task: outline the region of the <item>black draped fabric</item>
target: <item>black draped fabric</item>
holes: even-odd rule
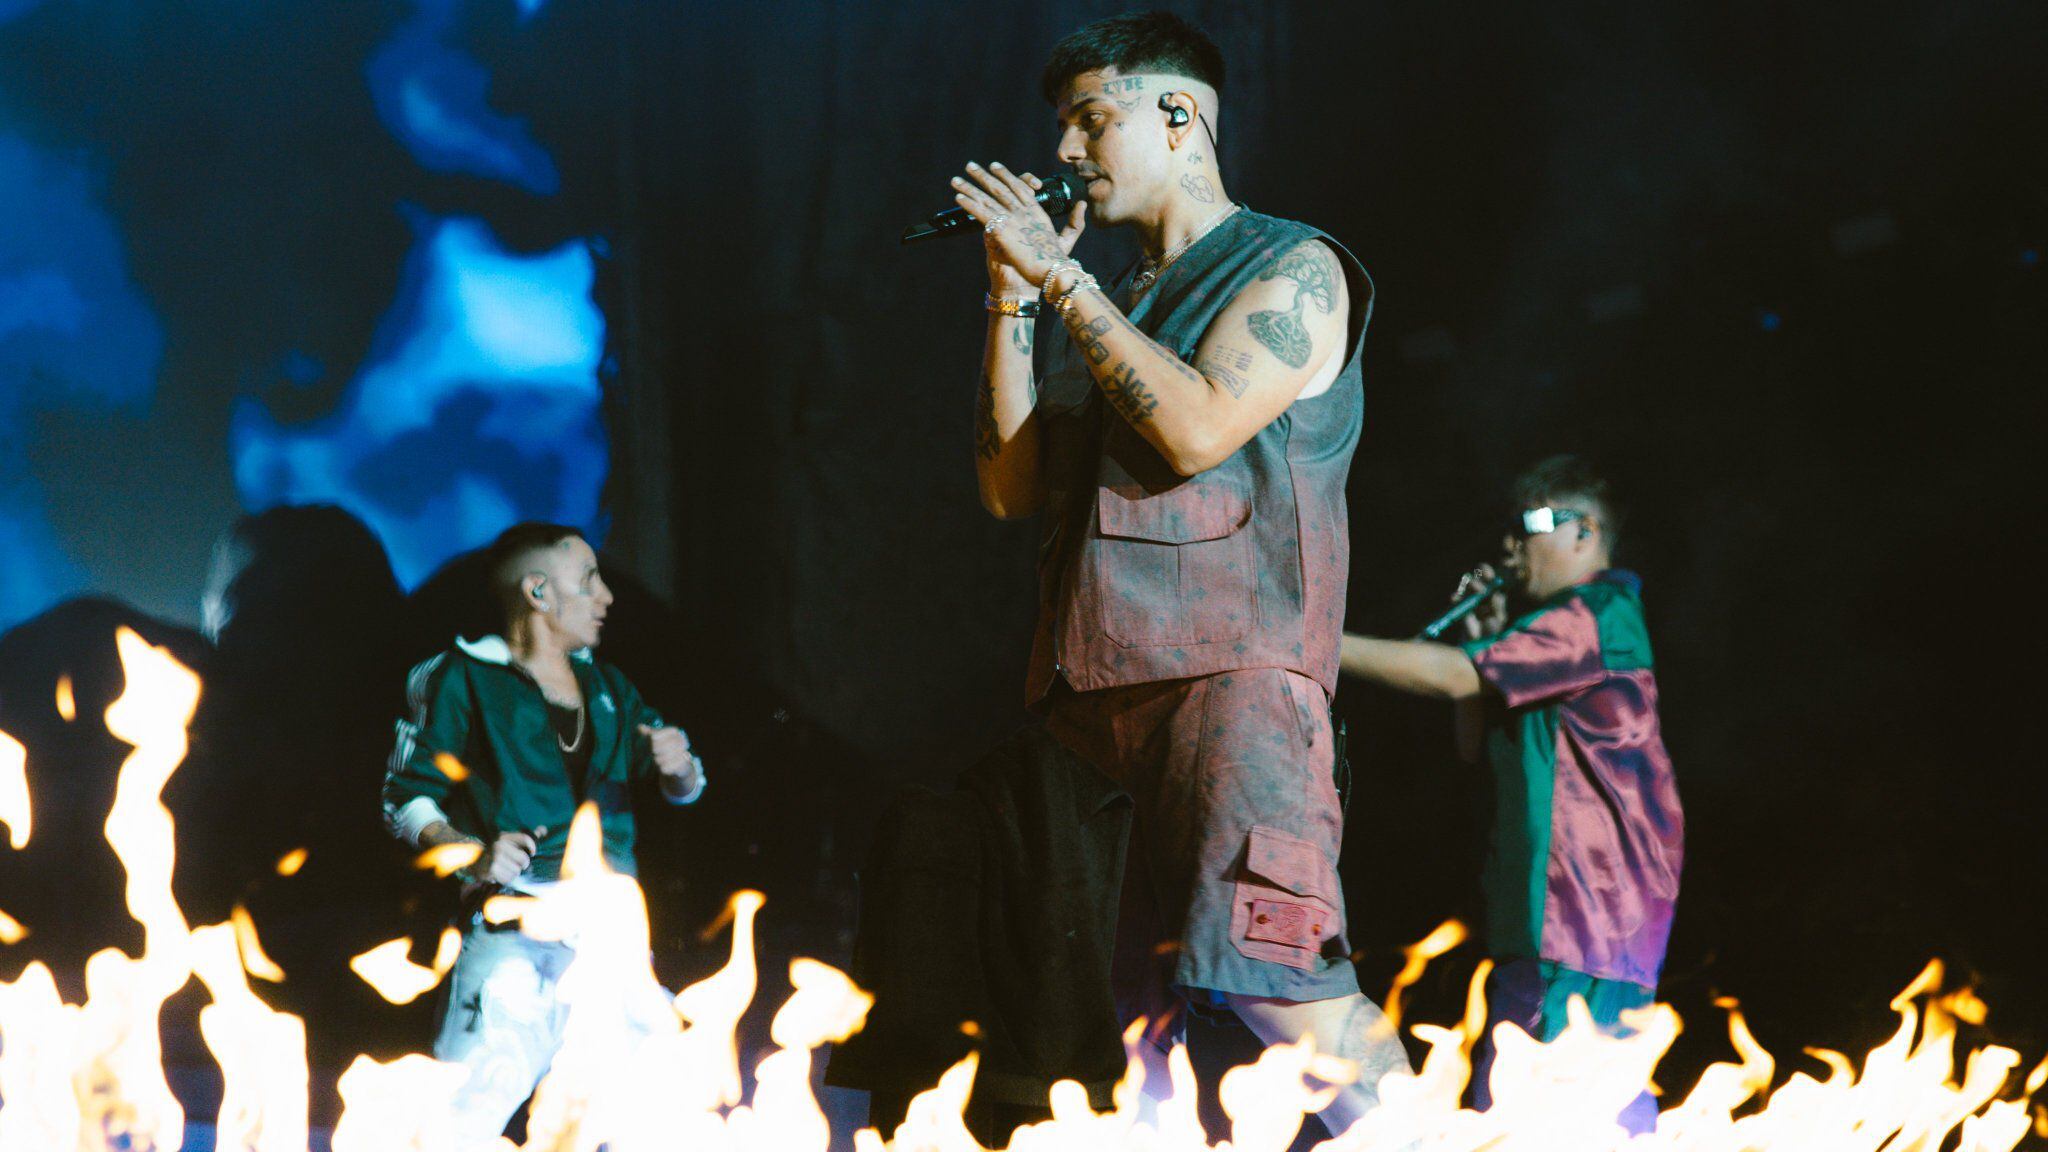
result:
[[[861,881],[861,922],[850,974],[877,997],[865,1029],[834,1052],[827,1082],[873,1091],[882,1110],[927,1087],[969,1050],[981,1053],[975,1088],[978,1106],[1042,1109],[1053,1082],[1067,1078],[1083,1084],[1096,1108],[1107,1108],[1125,1062],[1111,980],[1120,890],[1132,816],[1131,798],[1092,765],[1060,745],[1041,724],[1022,726],[962,775],[954,793],[910,791],[885,814]]]

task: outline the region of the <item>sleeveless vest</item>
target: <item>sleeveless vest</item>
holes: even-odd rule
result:
[[[1027,703],[1040,702],[1059,676],[1081,691],[1261,667],[1279,667],[1309,675],[1334,694],[1348,571],[1346,480],[1362,423],[1361,339],[1372,308],[1372,284],[1357,259],[1327,235],[1306,225],[1240,209],[1182,255],[1133,304],[1128,288],[1135,266],[1118,275],[1109,292],[1139,329],[1187,362],[1220,312],[1280,256],[1309,239],[1321,239],[1336,252],[1347,273],[1351,312],[1341,370],[1325,393],[1295,402],[1224,462],[1193,477],[1181,477],[1122,417],[1108,408],[1071,337],[1040,340],[1039,403],[1047,500],[1039,563],[1039,612],[1027,685]]]

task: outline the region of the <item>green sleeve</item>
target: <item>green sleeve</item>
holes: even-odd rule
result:
[[[401,829],[407,804],[424,798],[445,813],[445,801],[457,783],[434,762],[441,753],[459,759],[468,744],[474,704],[468,681],[460,665],[460,656],[445,652],[415,667],[407,679],[407,715],[399,721],[383,787],[384,812],[392,831],[411,841],[418,831],[406,836]]]

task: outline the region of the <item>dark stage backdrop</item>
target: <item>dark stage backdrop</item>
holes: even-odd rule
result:
[[[0,403],[0,492],[40,518],[17,533],[62,541],[83,584],[189,620],[212,536],[239,505],[296,491],[365,490],[399,532],[418,532],[424,490],[472,533],[516,510],[608,523],[610,555],[675,606],[673,658],[707,697],[803,721],[805,760],[773,769],[808,795],[857,797],[889,783],[939,784],[1019,718],[1036,527],[985,518],[974,497],[967,434],[984,288],[974,243],[899,250],[900,226],[949,199],[944,179],[968,159],[1047,170],[1055,134],[1035,74],[1057,36],[1115,4],[551,3],[0,6],[0,141],[0,159],[54,171],[32,187],[76,187],[124,247],[103,296],[125,360],[87,404],[18,373]],[[1490,556],[1504,482],[1536,455],[1577,449],[1607,461],[1635,508],[1622,559],[1642,571],[1692,843],[1668,987],[1700,1032],[1711,993],[1745,996],[1767,1042],[1865,1047],[1889,1030],[1881,1005],[1932,954],[1982,979],[1995,1033],[2041,1051],[2048,1001],[2037,979],[2043,797],[2030,664],[2040,507],[2034,475],[2044,348],[2048,9],[1998,0],[1835,4],[1729,3],[1184,4],[1230,59],[1221,148],[1230,192],[1265,212],[1311,220],[1350,244],[1379,281],[1366,355],[1367,427],[1352,480],[1352,628],[1403,635],[1436,610],[1461,569]],[[1471,917],[1482,789],[1449,758],[1444,710],[1351,689],[1341,695],[1360,775],[1345,863],[1359,941],[1378,963],[1450,913]],[[406,361],[405,324],[434,315],[436,259],[488,271],[495,257],[595,302],[557,315],[510,384],[539,396],[507,433],[459,387],[425,421],[438,438],[293,456],[284,433],[337,420],[378,364]],[[484,145],[451,161],[392,127],[410,79],[449,104],[488,107]],[[1126,240],[1091,233],[1081,255],[1104,272],[1131,254]],[[466,466],[495,480],[465,487],[444,444],[493,444]],[[1455,964],[1424,993],[1450,1001]],[[486,240],[444,225],[484,220]]]
[[[1607,461],[1637,508],[1623,558],[1644,572],[1672,743],[1691,817],[1691,856],[1669,984],[1703,1031],[1712,992],[1745,996],[1768,1039],[1848,1043],[1882,1038],[1882,1002],[1932,954],[1984,978],[1997,1024],[2040,1045],[2048,1002],[2033,975],[2043,793],[2013,638],[2032,618],[2024,560],[2040,503],[2024,470],[2041,380],[2048,167],[2023,130],[2048,124],[2048,93],[2033,79],[2048,33],[2042,12],[2019,5],[1185,5],[1225,45],[1233,73],[1221,135],[1228,187],[1261,210],[1315,221],[1354,247],[1379,281],[1379,309],[1366,350],[1368,422],[1353,476],[1351,628],[1402,635],[1435,612],[1461,569],[1489,555],[1504,482],[1536,455],[1580,449]],[[963,448],[981,324],[975,247],[898,251],[899,225],[946,201],[943,178],[966,159],[1045,166],[1053,139],[1034,73],[1057,35],[1114,4],[750,6],[710,17],[647,74],[706,79],[647,90],[648,119],[681,126],[687,144],[649,161],[650,184],[682,193],[650,219],[655,308],[673,345],[657,372],[676,385],[682,600],[739,657],[901,778],[937,781],[1016,716],[1036,529],[981,516]],[[1344,865],[1364,943],[1385,950],[1454,911],[1469,916],[1481,789],[1447,755],[1444,711],[1351,689],[1342,695],[1362,774]],[[1111,237],[1088,236],[1082,254],[1100,268],[1126,257]]]

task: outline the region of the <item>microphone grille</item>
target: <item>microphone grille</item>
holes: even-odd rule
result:
[[[1086,184],[1075,174],[1062,171],[1042,181],[1041,197],[1043,205],[1049,214],[1056,215],[1069,211],[1075,201],[1086,195]]]

